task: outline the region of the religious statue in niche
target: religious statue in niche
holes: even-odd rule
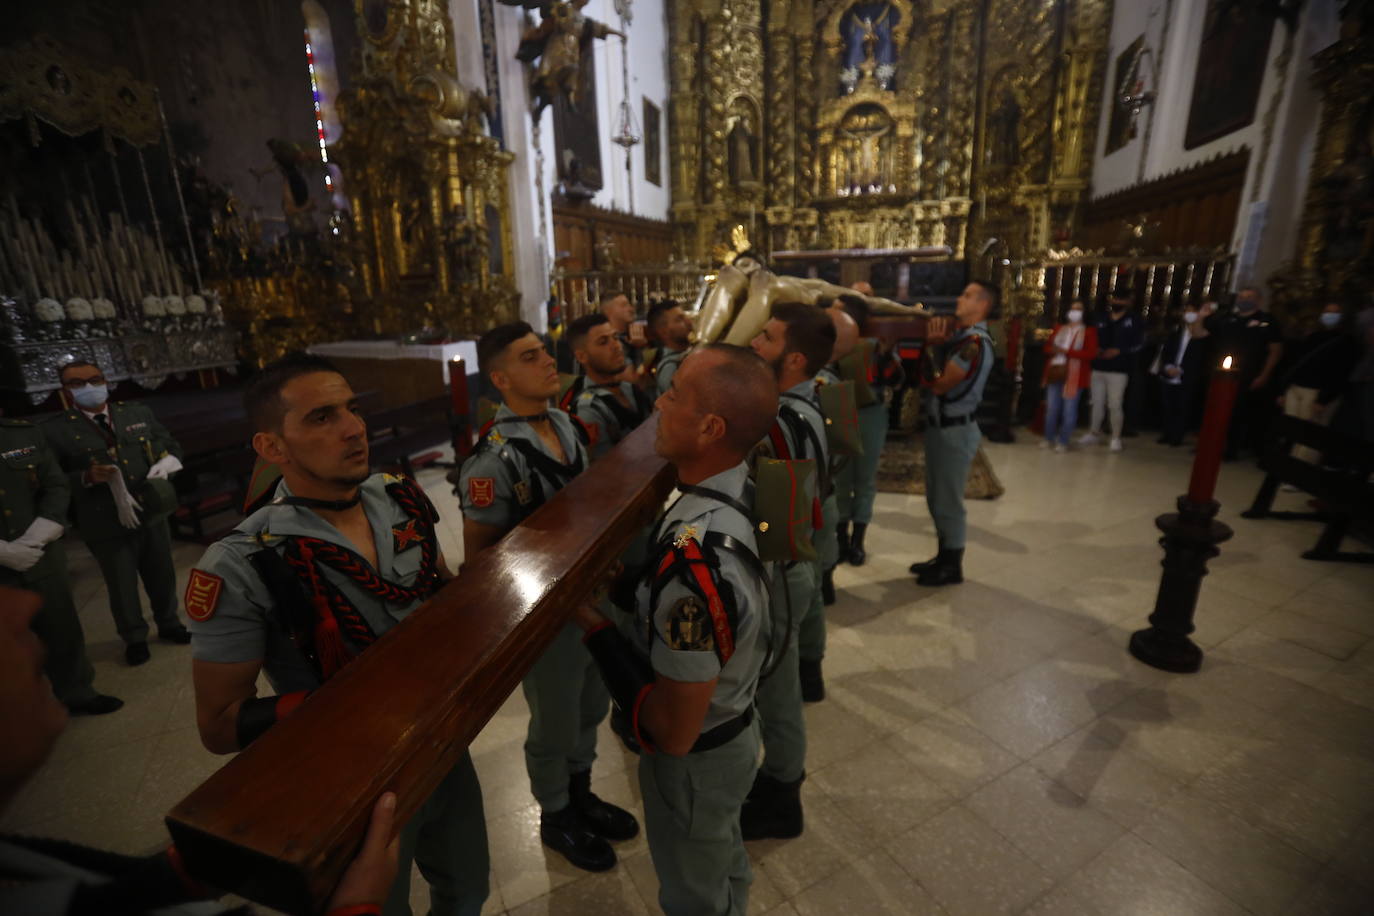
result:
[[[565,99],[571,109],[577,110],[581,95],[579,75],[586,43],[612,35],[624,38],[624,33],[583,15],[581,11],[589,0],[499,0],[505,5],[540,10],[541,21],[524,32],[516,56],[522,62],[534,65],[534,74],[531,84],[533,115],[538,120],[544,108],[558,98]]]
[[[306,155],[297,144],[277,138],[271,138],[266,143],[272,158],[272,164],[266,168],[249,170],[258,181],[275,171],[282,177],[282,202],[283,216],[289,233],[299,237],[312,238],[318,233],[314,220],[315,203],[310,194],[310,187],[306,173],[319,164],[319,160]]]
[[[727,119],[728,170],[731,183],[737,187],[753,187],[759,182],[758,156],[759,149],[755,115],[752,106],[743,99],[737,98],[731,105],[731,113]]]
[[[395,224],[399,259],[402,274],[427,274],[434,270],[429,187],[419,178],[420,170],[410,163],[396,163],[394,174],[407,177],[395,198]]]
[[[862,80],[873,79],[882,90],[890,90],[896,71],[896,51],[893,34],[901,15],[890,3],[857,3],[847,12],[841,22],[840,29],[845,41],[840,77],[842,94],[852,94]]]
[[[896,189],[893,178],[894,145],[895,141],[894,122],[885,109],[875,104],[858,105],[846,113],[837,130],[834,165],[837,195],[844,196],[878,193],[894,193]]]
[[[985,157],[988,165],[1003,167],[1015,167],[1020,162],[1020,143],[1019,134],[1021,115],[1021,109],[1011,88],[1004,86],[997,101],[997,107],[990,112],[987,121],[987,136]]]

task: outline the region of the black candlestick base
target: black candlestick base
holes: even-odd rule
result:
[[[1154,611],[1149,618],[1150,627],[1133,633],[1128,650],[1139,660],[1159,669],[1177,673],[1193,673],[1200,669],[1203,651],[1187,637],[1194,631],[1193,620],[1202,577],[1207,573],[1206,562],[1220,554],[1218,545],[1233,536],[1233,530],[1214,519],[1220,505],[1216,500],[1200,506],[1181,495],[1178,500],[1179,512],[1158,516],[1155,524],[1165,534],[1159,541],[1164,550],[1163,571]]]

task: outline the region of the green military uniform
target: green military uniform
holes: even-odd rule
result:
[[[45,545],[41,560],[24,572],[0,566],[0,585],[35,591],[41,595],[44,603],[30,625],[46,648],[45,669],[58,699],[71,707],[95,698],[93,669],[86,655],[84,638],[67,575],[64,547],[59,539]],[[0,522],[0,540],[15,541],[40,517],[62,525],[66,522],[69,499],[68,483],[38,428],[23,420],[0,419],[0,503],[4,509]]]
[[[966,512],[964,506],[964,492],[970,467],[981,440],[981,433],[974,416],[993,365],[992,340],[985,323],[981,322],[971,327],[961,329],[932,355],[940,371],[952,363],[970,375],[944,395],[926,397],[927,425],[924,436],[926,487],[926,499],[942,549],[963,550],[966,537]]]
[[[713,491],[748,507],[748,466],[743,463],[709,478],[675,502],[655,528],[652,571],[667,562],[666,572],[639,585],[630,639],[648,659],[656,676],[691,684],[717,680],[697,747],[683,757],[650,752],[640,755],[639,774],[650,851],[660,883],[659,903],[667,916],[745,915],[752,874],[739,826],[740,810],[754,777],[760,735],[752,721],[752,705],[768,632],[766,567],[757,561],[757,547],[751,518],[705,491]],[[751,556],[714,544],[725,534]],[[706,556],[708,575],[689,560]]]
[[[167,518],[177,506],[176,492],[169,480],[149,480],[146,475],[155,463],[168,455],[182,458],[181,448],[148,408],[138,403],[106,403],[112,435],[104,432],[82,411],[73,407],[46,421],[41,428],[69,479],[75,528],[98,561],[108,590],[111,611],[121,638],[128,644],[147,642],[148,626],[144,620],[138,590],[140,577],[150,600],[154,620],[161,632],[180,631],[176,577]],[[110,483],[84,484],[84,474],[93,464],[116,464],[131,494],[143,506],[137,529],[121,525]]]
[[[533,795],[546,813],[560,812],[570,804],[569,777],[591,769],[596,755],[596,729],[609,711],[609,694],[590,656],[581,644],[581,629],[569,622],[521,682],[531,714],[524,751]],[[502,404],[483,438],[461,469],[458,490],[465,518],[506,531],[513,528],[586,467],[589,461],[579,423],[561,410],[547,411],[568,461],[558,462],[529,424]]]
[[[889,426],[889,412],[885,401],[888,382],[883,369],[895,363],[890,353],[885,357],[877,352],[876,340],[864,339],[851,355],[833,368],[842,379],[855,382],[856,388],[862,382],[872,394],[872,402],[858,406],[858,422],[863,455],[849,458],[837,471],[835,483],[839,524],[851,521],[865,525],[871,522],[876,492],[877,473]]]
[[[836,528],[838,520],[838,503],[833,484],[834,476],[825,433],[825,419],[821,410],[816,388],[821,385],[837,383],[839,379],[827,369],[822,369],[816,376],[814,385],[810,383],[796,386],[783,396],[784,400],[798,409],[817,433],[825,457],[817,460],[818,474],[823,481],[822,502],[822,527],[816,531],[815,544],[818,556],[816,564],[816,582],[820,582],[824,573],[837,565],[839,556]],[[820,661],[825,653],[826,638],[824,608],[821,592],[817,587],[802,619],[798,648],[800,661]]]
[[[582,421],[589,429],[591,459],[597,459],[618,443],[652,413],[653,406],[640,387],[625,380],[605,385],[591,383],[584,380],[584,387],[571,401],[570,413]]]
[[[311,577],[321,578],[322,593],[329,596],[348,661],[415,610],[437,589],[438,546],[433,532],[437,514],[415,485],[395,476],[379,474],[369,477],[360,487],[361,502],[373,529],[377,561],[375,567],[356,554],[348,538],[309,508],[281,503],[292,495],[285,481],[278,484],[274,501],[256,512],[206,552],[187,585],[187,606],[196,660],[219,663],[261,662],[267,678],[279,695],[312,690],[334,673],[319,643],[308,656],[299,646],[310,643],[292,635],[295,624],[254,565],[253,554],[263,550],[275,551],[300,578],[306,595],[312,594]],[[488,894],[489,864],[481,791],[470,756],[465,754],[401,831],[401,864],[383,911],[386,916],[409,914],[409,883],[413,858],[430,884],[433,914],[477,916]],[[331,555],[352,559],[352,563],[330,563]]]
[[[760,714],[764,758],[761,771],[781,782],[790,783],[800,780],[805,767],[806,739],[798,665],[800,657],[820,659],[824,650],[824,613],[820,590],[821,562],[795,561],[784,565],[770,592],[771,648],[778,656],[770,662],[770,674],[760,682],[757,701]],[[816,393],[816,380],[809,379],[787,390],[780,400],[779,419],[769,437],[770,449],[776,457],[816,462],[818,487],[827,473],[829,459],[824,424]],[[813,534],[818,556],[822,556],[824,527]],[[811,496],[821,504],[823,517],[825,501],[819,491]],[[818,654],[805,656],[807,649]]]
[[[688,354],[689,349],[675,350],[664,348],[655,366],[654,371],[657,395],[662,396],[669,390],[672,377]]]

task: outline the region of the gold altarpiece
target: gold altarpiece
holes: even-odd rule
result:
[[[333,150],[343,170],[350,205],[353,259],[363,297],[357,318],[363,333],[396,334],[433,326],[454,334],[474,333],[518,315],[518,294],[514,285],[507,170],[514,157],[484,132],[485,97],[461,86],[456,77],[453,27],[446,4],[433,0],[355,0],[362,45],[361,73],[340,101],[345,134]]]
[[[951,260],[968,260],[974,273],[985,273],[978,255],[989,238],[1009,260],[1032,260],[1070,237],[1087,186],[1097,129],[1111,18],[1111,0],[899,0],[860,3],[799,0],[693,0],[668,4],[670,37],[672,213],[678,251],[703,262],[733,224],[743,223],[764,250],[949,247]]]

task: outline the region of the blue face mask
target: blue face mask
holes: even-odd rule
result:
[[[103,407],[108,399],[108,385],[86,385],[72,390],[71,394],[77,405],[88,410],[96,411]]]
[[[1323,326],[1327,328],[1335,328],[1340,324],[1343,316],[1339,313],[1333,313],[1325,312],[1320,315],[1320,321]]]

